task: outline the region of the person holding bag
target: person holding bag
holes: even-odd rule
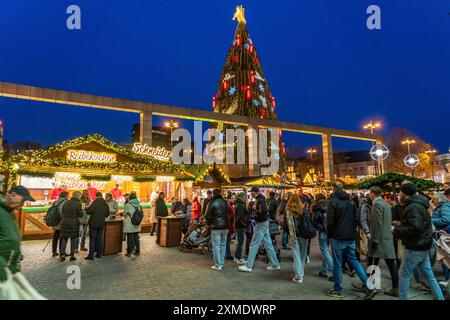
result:
[[[46,300],[31,285],[26,279],[20,271],[20,261],[21,253],[20,246],[21,236],[18,225],[15,218],[14,211],[18,209],[24,205],[25,201],[35,201],[31,196],[28,190],[24,187],[19,185],[12,188],[6,196],[0,196],[0,300]]]

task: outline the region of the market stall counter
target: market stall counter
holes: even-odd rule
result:
[[[105,256],[117,254],[122,252],[123,228],[123,219],[119,218],[115,219],[105,219],[105,227],[103,235],[103,255]]]

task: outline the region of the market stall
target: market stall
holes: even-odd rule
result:
[[[48,208],[62,190],[71,193],[76,190],[92,189],[104,193],[112,193],[114,198],[119,202],[119,210],[123,209],[125,199],[124,194],[135,192],[140,200],[144,209],[143,228],[147,228],[149,224],[150,208],[150,199],[152,192],[164,191],[167,201],[174,196],[181,198],[192,193],[192,185],[193,175],[185,171],[184,166],[174,165],[169,157],[162,158],[160,154],[155,156],[148,152],[138,153],[139,149],[127,149],[112,142],[97,134],[93,134],[63,142],[40,150],[28,151],[9,157],[7,166],[8,178],[7,185],[19,184],[23,185],[29,189],[36,202],[28,203],[22,209],[19,215],[20,227],[25,239],[31,239],[47,237],[53,231],[44,224],[43,219]]]

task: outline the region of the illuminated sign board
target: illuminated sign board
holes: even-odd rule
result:
[[[82,150],[75,150],[71,149],[67,151],[67,158],[68,160],[77,161],[96,162],[107,163],[111,163],[116,162],[116,154],[103,152],[99,152]]]
[[[132,150],[134,152],[150,156],[158,160],[165,161],[169,161],[171,158],[171,152],[162,147],[158,147],[156,148],[148,146],[148,144],[134,143]]]

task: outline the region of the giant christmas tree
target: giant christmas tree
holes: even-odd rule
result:
[[[218,91],[214,97],[212,102],[214,111],[223,113],[241,115],[254,118],[267,119],[277,119],[276,105],[275,98],[270,91],[269,86],[262,69],[260,59],[247,30],[243,6],[237,6],[233,20],[238,20],[238,23],[233,42],[227,53],[226,60],[218,86]],[[284,171],[284,145],[281,141],[281,130],[280,133],[280,168],[280,172]],[[215,127],[221,131],[231,126],[218,123]],[[233,125],[232,128],[237,128],[237,125]]]

